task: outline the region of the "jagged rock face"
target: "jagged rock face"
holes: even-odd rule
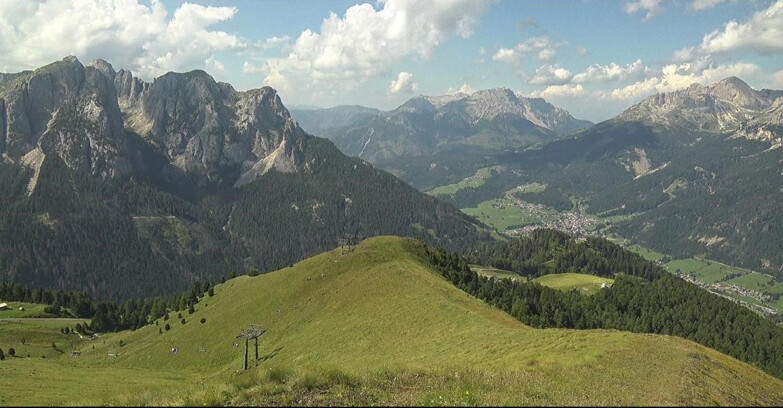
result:
[[[142,82],[123,70],[115,75],[114,83],[126,118],[125,126],[164,148],[173,166],[183,172],[204,175],[208,181],[236,181],[225,180],[224,168],[241,168],[240,185],[272,169],[294,173],[302,163],[303,151],[307,136],[291,117],[275,91],[268,87],[242,92],[235,91],[230,85],[217,82],[202,70],[185,73],[169,73],[158,78],[152,84]]]
[[[22,158],[32,152],[37,152],[27,157],[40,157],[35,162],[37,166],[47,157],[58,157],[71,168],[103,177],[117,177],[131,173],[132,167],[127,158],[127,148],[122,121],[113,85],[99,69],[92,67],[84,67],[75,57],[68,57],[63,60],[15,78],[0,87],[0,122],[3,126],[1,146],[6,157],[26,163]]]
[[[710,86],[694,84],[687,88],[672,92],[657,94],[628,109],[616,119],[623,121],[640,121],[672,128],[680,127],[697,130],[720,132],[737,130],[742,123],[749,121],[771,107],[776,95],[774,91],[755,91],[737,77],[729,77]]]

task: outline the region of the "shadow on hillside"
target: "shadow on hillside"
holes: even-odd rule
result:
[[[280,347],[272,351],[271,353],[264,356],[259,357],[259,360],[264,361],[266,361],[275,357],[278,353],[280,351],[285,347],[283,346]]]

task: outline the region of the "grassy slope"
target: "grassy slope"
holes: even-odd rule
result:
[[[560,274],[550,274],[534,279],[540,284],[555,289],[567,291],[579,288],[582,293],[590,294],[594,293],[600,289],[603,283],[613,284],[614,280],[609,278],[605,278],[593,275],[572,273],[564,273]]]
[[[471,270],[482,276],[493,277],[502,278],[500,279],[506,278],[514,280],[520,280],[524,281],[526,278],[516,273],[510,271],[499,269],[492,267],[477,265],[470,265]]]
[[[50,315],[43,310],[47,307],[46,305],[13,301],[8,303],[9,309],[7,310],[0,311],[0,319],[13,318],[45,317]],[[19,308],[24,306],[25,310],[20,311]],[[0,300],[0,303],[7,303],[4,301]]]
[[[0,364],[2,404],[25,403],[103,402],[113,386],[118,392],[109,402],[154,403],[301,403],[516,404],[771,404],[783,402],[783,383],[748,365],[691,342],[672,337],[609,331],[540,330],[528,328],[505,314],[461,292],[432,271],[415,253],[421,246],[413,240],[383,237],[367,240],[350,253],[330,252],[311,258],[285,269],[253,278],[243,276],[218,286],[216,296],[202,300],[184,326],[175,317],[169,320],[173,330],[160,335],[155,325],[130,333],[110,334],[82,345],[82,358],[18,359]],[[242,348],[233,348],[235,334],[255,322],[270,330],[260,340],[262,360],[259,368],[239,377],[234,373],[241,366]],[[337,371],[358,380],[335,382],[313,374]],[[105,381],[91,394],[96,376],[116,373],[117,381]],[[279,370],[292,370],[300,388],[280,379]],[[121,338],[126,344],[114,359],[106,356]],[[29,369],[42,373],[40,382],[27,380]],[[172,346],[180,348],[176,356],[169,351]],[[290,394],[304,396],[290,401]],[[40,389],[44,378],[48,387]]]

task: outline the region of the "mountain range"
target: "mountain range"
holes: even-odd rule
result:
[[[426,156],[466,146],[479,149],[516,149],[550,141],[591,125],[591,122],[575,119],[566,111],[550,104],[540,98],[524,98],[505,88],[477,91],[471,95],[460,93],[433,97],[425,96],[414,97],[395,109],[385,112],[358,106],[340,106],[328,109],[295,111],[291,114],[306,129],[329,138],[346,154],[364,159],[372,163],[388,163],[402,157]],[[396,169],[381,166],[391,172]]]
[[[478,202],[495,197],[523,183],[540,182],[550,191],[540,197],[556,195],[579,199],[588,213],[604,218],[613,217],[614,231],[661,252],[683,257],[702,255],[730,264],[781,275],[783,271],[783,217],[783,185],[780,165],[783,161],[782,91],[753,89],[740,79],[731,77],[708,86],[696,84],[684,89],[654,95],[631,107],[618,116],[538,148],[498,155],[464,171],[471,175],[479,165],[501,165],[522,171],[523,177],[509,171],[480,186],[462,190],[455,195],[454,202],[461,208],[475,206]],[[409,172],[426,172],[426,165],[419,164]]]
[[[341,236],[409,235],[454,248],[470,245],[485,236],[482,227],[453,207],[421,193],[363,161],[343,156],[330,141],[309,135],[293,120],[274,89],[267,87],[240,92],[201,71],[166,74],[146,83],[125,70],[115,71],[109,63],[99,59],[86,67],[73,56],[35,70],[0,76],[0,152],[4,160],[0,164],[0,272],[5,280],[37,286],[84,290],[97,297],[119,299],[183,291],[193,279],[212,280],[229,273],[275,269],[312,254],[334,247]]]

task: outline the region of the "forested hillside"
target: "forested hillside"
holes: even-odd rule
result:
[[[426,256],[438,265],[443,276],[465,291],[500,308],[525,323],[537,327],[556,327],[581,329],[600,328],[624,330],[642,333],[671,334],[689,339],[755,365],[779,378],[783,377],[783,329],[756,313],[727,299],[710,293],[671,275],[655,264],[606,240],[594,238],[579,242],[560,232],[541,229],[524,238],[511,242],[482,247],[463,256],[431,248],[427,249]],[[535,283],[481,277],[468,267],[468,261],[510,270],[529,277],[540,276],[547,273],[577,272],[614,277],[614,284],[590,296],[584,296],[577,291],[561,292]]]
[[[411,236],[454,250],[466,248],[490,237],[475,221],[450,205],[423,194],[361,160],[346,157],[329,141],[306,134],[292,119],[276,92],[268,87],[239,93],[202,72],[169,73],[148,84],[124,70],[117,72],[102,59],[87,67],[71,57],[31,72],[23,73],[0,85],[7,144],[0,146],[5,158],[0,166],[0,280],[36,287],[80,290],[105,301],[165,295],[183,291],[195,281],[213,281],[230,273],[268,272],[337,246],[340,238],[390,234]]]

